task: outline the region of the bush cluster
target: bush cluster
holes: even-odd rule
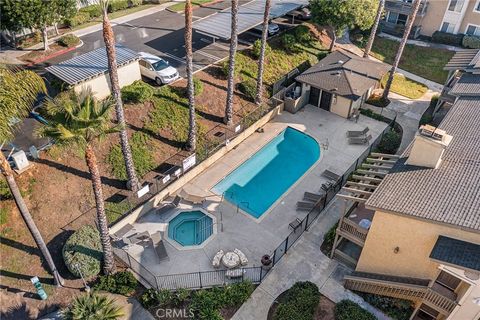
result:
[[[256,40],[253,45],[252,51],[252,55],[253,55],[255,59],[258,59],[260,55],[261,49],[261,40]],[[265,57],[267,57],[271,54],[272,50],[269,44],[267,42],[265,45]]]
[[[282,45],[287,51],[292,52],[296,52],[298,49],[296,45],[296,41],[295,36],[291,35],[293,34],[285,33],[281,38],[281,43]]]
[[[68,27],[73,28],[86,23],[90,20],[90,16],[89,13],[80,11],[72,17],[65,20],[65,23]]]
[[[68,34],[63,36],[57,40],[60,45],[68,48],[76,46],[80,43],[80,38],[73,34]]]
[[[94,289],[106,291],[111,293],[125,295],[125,296],[129,295],[134,292],[138,284],[137,280],[135,278],[131,272],[127,271],[122,271],[111,275],[100,276],[94,286]]]
[[[435,31],[432,36],[432,42],[440,43],[449,45],[460,46],[462,45],[462,41],[464,36],[463,34],[455,34],[439,31]]]
[[[154,88],[148,84],[140,80],[137,80],[131,84],[126,86],[121,89],[122,100],[126,103],[142,103],[152,98],[154,92]]]
[[[139,6],[143,4],[143,0],[130,0],[130,5],[133,7]]]
[[[95,5],[90,5],[79,9],[79,12],[89,13],[88,14],[91,20],[98,17],[102,15],[102,9],[100,5],[98,4],[93,4]]]
[[[108,8],[108,12],[110,13],[118,11],[127,9],[129,7],[129,3],[128,0],[113,0],[109,2]]]
[[[463,47],[467,48],[476,49],[480,49],[480,37],[472,35],[465,35],[462,41],[462,43]]]
[[[310,32],[310,29],[305,25],[301,25],[294,29],[294,34],[297,41],[303,44],[308,44],[312,39]]]
[[[203,82],[199,79],[194,77],[193,79],[194,85],[194,94],[195,96],[199,95],[203,93],[204,87]]]
[[[256,94],[256,81],[252,79],[248,78],[237,84],[239,85],[238,86],[238,90],[244,94],[249,100],[254,101]]]
[[[357,303],[349,300],[343,300],[336,304],[334,313],[335,315],[335,320],[353,320],[351,319],[360,320],[378,320],[374,315],[360,307]]]
[[[401,143],[401,135],[393,129],[391,129],[385,133],[382,138],[379,144],[378,143],[378,148],[379,152],[389,154],[395,154]]]
[[[65,264],[70,272],[78,278],[81,276],[78,271],[79,268],[84,278],[89,278],[97,275],[100,271],[103,255],[99,232],[97,229],[89,225],[85,225],[72,234],[65,244],[62,251]],[[75,266],[77,263],[78,265],[78,270]]]
[[[3,200],[11,199],[12,197],[12,195],[6,180],[4,179],[6,178],[1,177],[0,180],[0,198]]]
[[[379,309],[392,318],[396,320],[409,320],[411,315],[413,312],[413,307],[411,301],[394,298],[372,294],[366,293],[358,293],[366,302]]]
[[[320,295],[318,287],[312,282],[307,281],[305,282],[296,282],[287,292],[284,300],[280,302],[273,317],[274,320],[306,319],[312,319],[320,299]]]

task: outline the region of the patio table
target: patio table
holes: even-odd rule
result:
[[[224,266],[230,269],[235,268],[240,265],[240,259],[239,255],[234,252],[227,252],[222,258],[222,262]]]

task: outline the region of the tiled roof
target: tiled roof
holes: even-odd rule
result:
[[[464,50],[457,51],[444,68],[446,70],[461,70],[474,73],[480,73],[480,49],[466,49]]]
[[[392,170],[383,180],[377,189],[367,201],[366,206],[375,209],[393,212],[476,230],[480,230],[480,96],[474,97],[459,97],[439,127],[454,137],[443,154],[439,168],[435,169],[406,165],[405,162],[409,154],[410,148],[407,149]]]
[[[453,87],[449,92],[449,94],[459,96],[476,96],[480,94],[480,75],[477,75],[469,73],[464,73]]]
[[[430,258],[473,270],[480,271],[480,244],[476,244],[451,238],[444,236],[439,236],[435,245],[430,255]]]
[[[390,67],[386,64],[373,61],[369,59],[360,57],[345,51],[335,51],[324,58],[300,75],[296,77],[297,81],[343,96],[349,99],[355,100],[362,96],[366,91],[377,83],[388,71]]]
[[[53,74],[60,79],[71,85],[75,85],[82,82],[96,77],[107,72],[108,70],[108,61],[105,47],[101,47],[97,49],[70,59],[55,65],[46,68],[46,70]],[[126,47],[117,45],[116,48],[116,53],[117,65],[120,66],[139,59],[138,53]]]

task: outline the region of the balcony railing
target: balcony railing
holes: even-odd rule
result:
[[[359,272],[355,272],[350,275],[345,277],[345,288],[358,291],[415,301],[420,301],[436,310],[446,316],[450,314],[457,305],[456,301],[439,293],[433,288],[428,286],[429,281],[424,279],[406,278]]]
[[[399,0],[387,0],[385,4],[385,10],[397,13],[406,15],[410,15],[410,14],[412,10],[412,3],[407,2]],[[417,16],[424,16],[427,10],[428,5],[428,1],[422,1],[420,4],[417,14]]]
[[[348,239],[358,245],[362,247],[365,243],[368,232],[368,230],[359,226],[358,224],[351,220],[347,218],[343,218],[339,224],[337,231],[338,234]]]
[[[384,20],[381,20],[380,26],[382,32],[393,35],[398,37],[402,37],[405,29],[404,25],[392,23]],[[418,26],[413,26],[409,36],[409,38],[415,39],[416,38],[420,35],[421,27],[420,25],[416,25]]]

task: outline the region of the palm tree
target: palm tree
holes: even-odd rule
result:
[[[237,49],[238,37],[238,29],[237,25],[238,21],[238,0],[232,0],[231,17],[231,37],[230,41],[229,62],[229,70],[227,91],[226,106],[224,121],[226,125],[231,125],[233,117],[233,107],[234,87],[235,65],[235,57]]]
[[[0,67],[0,146],[13,137],[15,129],[12,125],[12,119],[20,119],[26,117],[37,99],[38,94],[46,92],[45,84],[41,78],[33,72],[29,71],[23,71],[15,72],[4,67]],[[53,276],[55,284],[60,287],[63,283],[63,279],[60,275],[54,263],[51,255],[35,223],[23,198],[14,178],[13,172],[7,160],[2,152],[0,152],[0,170],[5,178],[18,209],[25,223],[36,243],[43,257],[46,261]]]
[[[382,95],[382,100],[387,100],[390,89],[393,81],[394,75],[397,69],[404,49],[406,44],[413,25],[415,19],[421,2],[423,0],[414,0],[412,7],[412,11],[407,20],[405,27],[404,33],[397,52],[387,81]]]
[[[186,0],[185,9],[185,38],[186,60],[187,82],[187,88],[189,104],[189,127],[187,143],[187,148],[190,152],[196,149],[196,133],[195,110],[194,85],[193,76],[193,60],[192,37],[192,4],[191,0]]]
[[[367,43],[364,53],[364,58],[368,58],[370,52],[372,48],[374,40],[377,30],[383,11],[385,3],[385,0],[379,0],[379,3],[375,19],[375,21],[372,27],[368,42]]]
[[[43,127],[40,132],[40,136],[52,138],[59,145],[79,147],[83,149],[86,162],[90,175],[95,198],[98,227],[100,235],[104,257],[103,269],[105,274],[111,274],[115,272],[115,264],[108,229],[108,223],[106,218],[104,201],[101,178],[94,150],[94,142],[104,137],[109,134],[120,130],[119,126],[112,126],[110,116],[114,103],[110,98],[100,102],[95,99],[90,91],[85,91],[78,95],[73,92],[67,92],[58,96],[54,99],[50,99],[45,103],[48,124]]]
[[[63,319],[70,320],[115,320],[125,316],[121,306],[116,305],[114,301],[106,296],[94,293],[77,296],[69,307],[62,312]]]
[[[112,94],[115,102],[115,110],[117,121],[121,129],[119,132],[120,136],[120,143],[127,173],[128,181],[127,185],[134,191],[137,191],[139,187],[139,181],[135,171],[135,169],[131,149],[129,144],[123,107],[123,103],[121,97],[121,92],[119,84],[117,67],[115,43],[115,39],[112,27],[107,13],[109,0],[98,0],[102,8],[103,26],[103,36],[106,48]]]
[[[262,35],[260,53],[258,63],[257,84],[256,88],[256,92],[255,103],[259,106],[262,100],[263,86],[263,77],[265,58],[265,52],[268,33],[268,25],[269,15],[271,4],[271,0],[266,0],[265,5]]]

